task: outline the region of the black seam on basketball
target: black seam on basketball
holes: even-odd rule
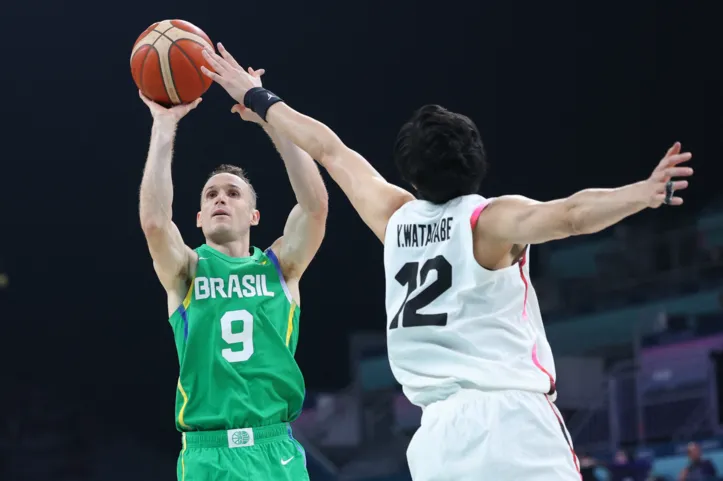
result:
[[[163,87],[171,105],[173,105],[173,101],[168,90],[166,86],[165,81],[163,81],[163,76],[162,65],[160,57],[160,53],[155,47],[156,42],[162,37],[168,38],[164,33],[176,27],[172,25],[164,31],[160,31],[155,28],[152,31],[159,34],[157,38],[150,44],[150,48],[148,49],[149,53],[151,49],[155,50],[157,54],[159,66],[159,74],[160,72]],[[173,79],[172,71],[171,73],[171,78]],[[169,68],[170,66],[170,60],[169,62]],[[175,90],[175,83],[174,88]]]
[[[189,62],[194,68],[199,76],[202,85],[205,85],[205,76],[197,65],[193,62],[188,54],[182,49],[180,45],[176,44],[175,45],[188,60]],[[206,45],[200,42],[187,38],[183,40],[185,40],[194,43],[203,47],[207,47]]]
[[[171,41],[171,45],[168,49],[168,70],[170,70],[171,76],[171,82],[173,85],[173,89],[176,93],[176,97],[178,97],[178,101],[183,104],[183,102],[176,86],[176,79],[173,75],[173,65],[171,65],[171,49],[175,43],[172,38],[165,34],[177,27],[174,24],[169,27],[162,32],[159,30],[153,30],[158,33],[158,38],[152,43],[155,43],[163,37]],[[174,105],[171,95],[166,87],[166,82],[163,82],[163,88],[166,89],[166,94],[171,102],[171,105]],[[159,53],[157,58],[161,58],[161,54]]]
[[[168,54],[168,63],[169,71],[171,76],[171,80],[176,96],[179,100],[179,104],[183,104],[183,100],[181,97],[178,89],[175,82],[175,77],[173,74],[173,68],[171,60],[171,49],[175,46],[175,41],[171,38],[165,34],[167,32],[177,27],[172,26],[160,34],[171,42],[171,44],[168,49],[167,56]],[[170,103],[173,103],[172,99]],[[170,100],[170,94],[169,97]]]
[[[162,65],[160,57],[160,52],[158,52],[158,50],[153,47],[154,50],[156,50],[157,54],[159,72],[161,76],[161,83],[163,84],[164,90],[165,91],[171,105],[173,105],[173,100],[172,100],[164,81],[163,80]]]
[[[174,46],[178,48],[181,53],[186,57],[189,62],[197,72],[201,81],[201,84],[204,85],[204,76],[200,69],[196,65],[191,59],[189,55],[177,44],[176,40],[164,34],[173,28],[177,28],[179,27],[174,26],[163,32],[158,32],[164,37],[171,41],[171,45],[169,48],[169,67],[171,70],[171,77],[179,100],[183,103],[179,92],[175,84],[175,79],[172,74],[172,67],[170,59],[170,49]],[[208,47],[206,44],[187,38],[182,39],[196,44],[201,46],[205,48]],[[179,29],[185,31],[185,30],[179,28]]]
[[[150,52],[153,48],[152,46],[148,46],[148,47],[145,51],[145,55],[141,63],[139,70],[139,87],[141,91],[144,91],[143,87],[144,67]],[[137,53],[138,52],[136,52],[133,57],[134,58]]]

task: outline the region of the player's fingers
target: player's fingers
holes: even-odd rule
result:
[[[681,145],[680,142],[675,142],[668,150],[666,154],[666,157],[677,154],[680,152]]]
[[[669,157],[668,158],[668,166],[673,166],[687,161],[691,159],[692,157],[692,153],[688,152],[684,152],[686,153],[681,153],[673,155]]]
[[[227,51],[220,41],[217,45],[217,47],[222,56],[229,64],[235,68],[243,70],[243,69],[240,65],[231,54]]]
[[[190,104],[188,110],[190,110],[195,109],[202,101],[202,97],[201,99],[200,97]]]
[[[223,74],[228,71],[229,64],[223,58],[219,56],[215,53],[208,49],[204,49],[203,54],[206,59],[216,72]]]
[[[142,92],[141,90],[138,91],[140,99],[149,107],[151,107],[152,103]]]
[[[673,184],[673,189],[674,191],[678,191],[683,190],[687,188],[689,184],[688,181],[683,180],[681,181],[674,181]]]
[[[679,142],[675,142],[667,151],[665,155],[660,161],[658,165],[659,169],[661,166],[662,168],[667,167],[670,163],[670,158],[675,155],[677,155],[680,151],[680,147],[681,147]]]
[[[693,175],[693,169],[689,167],[671,167],[664,170],[663,176],[666,178],[679,177],[687,177]]]
[[[220,84],[221,85],[225,85],[225,81],[222,76],[208,69],[204,66],[201,66],[201,69],[202,73],[214,81]]]
[[[233,113],[242,114],[245,109],[246,109],[245,106],[244,106],[240,104],[234,104],[236,105],[232,106],[231,111]]]
[[[265,74],[265,69],[261,69],[255,70],[253,68],[249,67],[249,74],[250,74],[255,77],[259,78],[263,75]]]
[[[675,196],[677,197],[672,197],[671,201],[666,205],[678,206],[683,204],[683,199],[680,197]],[[660,194],[655,196],[655,200],[658,206],[659,205],[664,204],[665,196],[664,194]]]

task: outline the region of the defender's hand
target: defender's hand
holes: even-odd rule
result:
[[[676,142],[667,152],[646,182],[649,198],[648,203],[650,208],[657,208],[663,204],[666,196],[666,185],[673,177],[689,177],[693,175],[693,169],[689,167],[681,167],[678,165],[692,159],[692,154],[688,152],[680,153],[681,147],[680,143]],[[673,191],[679,191],[688,187],[688,181],[684,180],[672,181]],[[683,198],[674,195],[668,204],[676,206],[683,204]]]
[[[209,49],[204,49],[203,54],[206,59],[214,70],[214,72],[202,66],[201,69],[204,74],[225,89],[230,96],[235,99],[238,103],[243,104],[246,92],[252,88],[262,86],[260,77],[252,75],[246,72],[224,47],[221,43],[218,43],[218,49],[221,54],[221,56]]]
[[[265,128],[271,128],[261,117],[251,110],[245,107],[243,104],[239,103],[234,105],[231,109],[231,113],[237,113],[243,120],[261,125]],[[248,73],[256,78],[260,78],[265,72],[264,69],[255,70],[249,66]]]
[[[144,96],[142,92],[139,89],[139,95],[141,99],[148,107],[155,121],[167,121],[172,123],[176,123],[187,114],[198,106],[202,100],[202,98],[198,98],[193,103],[178,105],[168,108],[164,107]]]

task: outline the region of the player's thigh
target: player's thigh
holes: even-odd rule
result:
[[[177,465],[177,477],[178,481],[210,481],[214,480],[223,481],[234,479],[228,476],[227,467],[227,462],[222,454],[222,449],[218,448],[193,448],[184,450],[180,453]]]
[[[178,481],[236,481],[257,480],[280,481],[308,481],[309,477],[306,468],[306,462],[304,450],[296,441],[291,439],[241,448],[210,448],[190,449],[182,452],[178,462]]]
[[[423,416],[421,425],[414,435],[407,449],[407,458],[413,481],[446,481],[450,480],[463,481],[483,481],[486,477],[480,477],[479,459],[486,452],[489,433],[495,429],[492,425],[497,418],[496,414],[481,406],[469,405],[467,400],[456,397],[429,407]],[[472,409],[473,413],[468,412]]]
[[[572,450],[565,439],[559,422],[544,396],[511,392],[492,394],[450,403],[423,419],[423,423],[410,444],[408,451],[409,466],[414,481],[479,481],[488,479],[498,481],[547,481],[551,479],[562,481],[579,481],[580,477]]]
[[[309,477],[306,465],[306,456],[303,448],[294,438],[289,438],[282,441],[277,441],[259,446],[254,446],[259,449],[257,455],[258,461],[251,476],[247,479],[277,481],[309,481]]]

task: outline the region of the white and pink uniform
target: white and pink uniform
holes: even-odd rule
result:
[[[478,195],[467,195],[438,206],[420,199],[407,203],[392,216],[386,230],[384,252],[387,322],[387,342],[390,365],[407,398],[423,409],[422,424],[408,448],[408,460],[414,481],[468,480],[531,481],[580,480],[578,465],[562,420],[553,403],[556,397],[554,360],[545,333],[537,298],[529,277],[529,246],[517,264],[492,272],[480,266],[473,256],[473,229],[481,212],[490,201]]]

